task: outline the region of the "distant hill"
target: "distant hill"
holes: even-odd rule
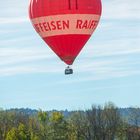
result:
[[[25,108],[19,108],[21,109],[15,108],[10,109],[6,110],[6,111],[10,112],[14,112],[24,114],[31,116],[36,115],[38,112],[39,111],[35,109]]]
[[[119,110],[120,114],[122,117],[123,118],[129,123],[129,124],[134,125],[137,123],[137,125],[139,125],[140,127],[140,108],[133,108],[129,107],[131,108],[120,108]]]
[[[138,116],[140,116],[140,108],[119,108],[118,110],[122,117],[123,117],[127,119],[131,114],[132,113],[134,113]],[[16,108],[12,108],[12,109],[5,110],[9,112],[14,111],[18,113],[20,113],[25,114],[30,116],[35,115],[37,114],[39,110],[27,108],[19,108],[21,109]],[[62,112],[65,117],[69,116],[71,113],[75,112],[77,111],[60,110],[62,111],[58,110],[60,112]],[[45,112],[51,113],[57,111],[57,110],[49,110],[51,111],[47,111]]]

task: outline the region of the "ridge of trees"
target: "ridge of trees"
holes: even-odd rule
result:
[[[109,102],[103,106],[98,106],[94,105],[89,109],[85,110],[73,111],[59,111],[55,110],[51,111],[34,110],[26,109],[20,109],[0,110],[0,140],[140,140],[140,108],[126,108],[125,111],[117,107],[112,103]]]

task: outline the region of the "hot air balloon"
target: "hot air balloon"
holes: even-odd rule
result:
[[[33,26],[36,31],[57,56],[68,65],[72,65],[75,59],[91,36],[96,28],[99,22],[101,14],[102,7],[101,4],[101,0],[32,0],[30,1],[29,10],[29,16],[31,20]],[[68,66],[65,71],[65,74],[72,74],[73,70]]]

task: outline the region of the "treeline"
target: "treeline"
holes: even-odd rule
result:
[[[0,140],[140,140],[140,126],[139,128],[140,120],[140,108],[131,108],[126,118],[114,104],[109,103],[102,106],[93,106],[89,109],[84,111],[80,110],[81,111],[70,111],[67,115],[60,111],[47,112],[40,110],[33,114],[26,113],[13,110],[0,110]]]

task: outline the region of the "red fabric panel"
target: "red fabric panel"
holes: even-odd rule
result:
[[[56,36],[44,38],[44,40],[57,55],[66,63],[70,65],[72,64],[76,57],[79,53],[87,41],[90,37],[90,35],[63,35],[61,36]]]
[[[70,0],[71,9],[69,9],[69,0],[30,0],[34,2],[33,3],[32,7],[34,10],[34,14],[32,18],[36,18],[37,17],[53,15],[62,14],[73,14],[77,13],[84,14],[96,14],[101,15],[101,0],[77,0],[77,5],[78,9],[76,9],[76,0]]]

